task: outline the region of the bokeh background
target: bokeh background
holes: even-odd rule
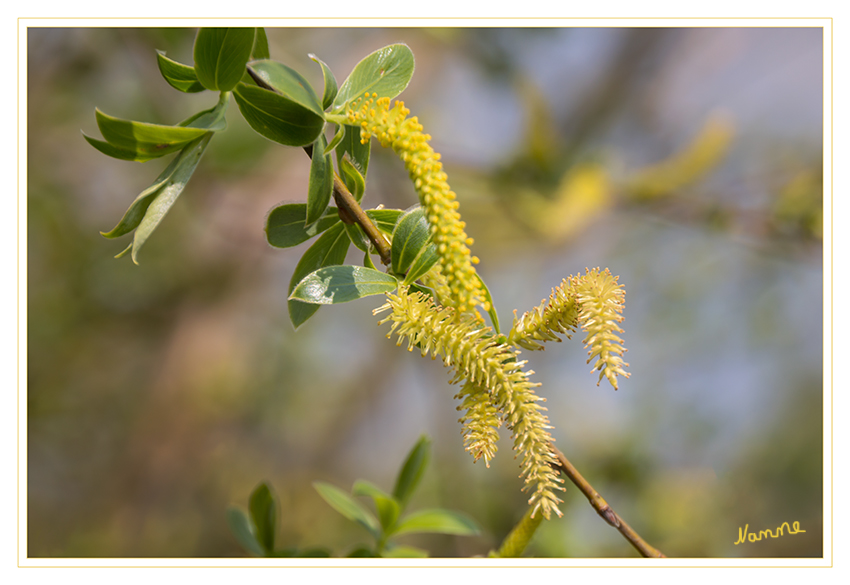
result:
[[[624,329],[631,375],[616,392],[590,374],[580,336],[527,356],[545,397],[558,445],[623,518],[670,557],[821,557],[823,528],[822,213],[823,34],[820,28],[477,28],[471,29],[269,28],[272,57],[297,69],[321,89],[321,71],[306,55],[313,52],[330,65],[340,83],[360,58],[386,44],[405,41],[416,55],[416,72],[402,99],[421,120],[443,160],[503,323],[540,302],[564,277],[594,266],[608,267],[627,288]],[[119,117],[171,124],[215,103],[215,95],[177,93],[159,76],[154,49],[191,64],[194,29],[32,28],[28,30],[27,325],[27,552],[31,557],[195,557],[244,556],[225,524],[225,508],[242,505],[261,479],[274,485],[282,510],[278,539],[282,546],[325,546],[341,557],[369,536],[323,503],[310,484],[323,479],[346,489],[359,477],[391,489],[399,464],[421,433],[433,438],[433,459],[411,507],[441,506],[469,513],[483,528],[479,537],[424,536],[402,539],[439,557],[486,555],[524,513],[526,503],[506,432],[489,470],[464,452],[447,369],[394,347],[371,314],[378,298],[323,309],[296,333],[289,322],[285,301],[289,278],[305,247],[275,250],[264,241],[264,218],[273,205],[305,200],[309,161],[299,149],[283,148],[252,133],[233,103],[227,132],[215,139],[185,192],[133,265],[129,258],[112,259],[127,244],[101,238],[163,167],[162,160],[141,164],[108,159],[86,144],[79,131],[98,137],[93,108]],[[544,523],[527,554],[551,557],[635,557],[635,551],[568,484],[561,518]],[[398,159],[374,145],[364,205],[406,208],[417,200]],[[734,546],[740,528],[772,528],[796,520],[806,533]]]

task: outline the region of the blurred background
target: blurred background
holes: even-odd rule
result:
[[[616,392],[590,374],[580,336],[525,355],[544,396],[558,446],[625,520],[669,557],[822,557],[823,419],[822,196],[823,40],[820,28],[330,29],[269,29],[271,56],[299,70],[322,92],[321,69],[306,56],[314,52],[332,68],[340,84],[360,58],[384,45],[404,41],[416,55],[416,73],[402,98],[434,138],[503,323],[538,304],[565,277],[596,266],[608,267],[626,287],[625,338],[631,375]],[[370,538],[322,501],[310,484],[321,479],[347,489],[360,477],[390,490],[401,461],[422,433],[433,438],[432,460],[411,508],[442,506],[472,515],[483,529],[479,537],[424,536],[401,539],[438,557],[486,555],[526,511],[526,500],[505,429],[499,454],[488,469],[465,453],[447,369],[394,347],[371,313],[379,297],[323,309],[296,332],[287,319],[288,280],[307,243],[287,251],[269,247],[262,232],[266,214],[277,203],[304,201],[310,160],[298,149],[281,147],[253,133],[232,104],[227,132],[213,140],[192,181],[140,255],[140,265],[114,257],[127,243],[102,238],[165,165],[162,160],[139,164],[107,158],[86,144],[80,131],[99,138],[93,108],[118,117],[172,125],[217,101],[211,93],[179,94],[159,76],[154,49],[191,65],[194,29],[28,29],[28,227],[27,550],[30,557],[216,557],[245,555],[228,531],[224,512],[229,505],[247,506],[248,495],[262,479],[274,485],[283,511],[278,536],[280,546],[326,546],[338,557]],[[527,554],[550,557],[636,557],[636,551],[598,516],[573,486],[566,485],[562,518],[543,523]],[[364,206],[408,207],[417,201],[400,161],[374,144]],[[755,531],[798,520],[805,533],[736,545],[740,527]]]

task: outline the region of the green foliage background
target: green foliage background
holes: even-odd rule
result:
[[[328,64],[340,82],[360,58],[386,44],[404,41],[416,55],[416,72],[403,97],[441,153],[495,302],[504,316],[533,307],[566,275],[605,265],[626,285],[625,336],[632,376],[616,391],[595,384],[576,339],[531,356],[559,446],[622,517],[668,556],[821,556],[822,473],[821,50],[821,29],[342,29],[268,29],[271,54],[322,87],[322,71],[308,53]],[[224,518],[227,505],[243,503],[262,478],[275,485],[283,512],[277,541],[301,547],[324,545],[341,554],[366,537],[321,501],[311,483],[323,480],[348,489],[357,477],[390,486],[399,462],[423,432],[434,438],[431,465],[415,498],[417,506],[464,510],[484,529],[480,537],[411,536],[406,542],[442,557],[487,554],[526,511],[507,437],[489,470],[464,453],[447,374],[439,365],[397,350],[375,326],[373,299],[323,309],[295,335],[285,307],[289,279],[304,248],[273,249],[265,242],[264,217],[277,203],[305,201],[309,158],[256,136],[232,107],[227,132],[213,142],[186,190],[140,255],[140,265],[111,258],[127,244],[101,238],[163,167],[161,160],[142,164],[110,160],[86,144],[79,132],[96,135],[93,107],[123,118],[172,124],[216,103],[211,93],[178,94],[161,79],[154,48],[183,63],[190,62],[195,31],[180,29],[28,29],[27,353],[28,361],[27,545],[30,556],[242,556]],[[544,523],[528,551],[535,556],[633,556],[635,551],[568,485],[563,518]],[[407,208],[416,198],[397,159],[374,147],[365,204]],[[796,519],[807,533],[735,547],[739,527],[770,528]]]

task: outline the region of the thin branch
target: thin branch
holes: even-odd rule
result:
[[[644,557],[661,558],[666,558],[665,555],[642,539],[629,525],[616,514],[610,506],[567,459],[563,453],[550,443],[550,447],[557,456],[560,470],[569,478],[588,499],[591,505],[606,522],[617,529]]]
[[[385,266],[391,264],[391,248],[384,235],[364,211],[337,174],[334,171],[333,192],[334,200],[339,210],[339,216],[344,223],[351,224],[356,224],[361,227],[380,256],[382,262]],[[312,157],[312,145],[308,145],[303,148],[307,155]]]

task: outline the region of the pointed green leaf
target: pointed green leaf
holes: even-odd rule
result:
[[[194,93],[202,91],[206,89],[198,80],[194,67],[182,64],[167,58],[165,52],[157,50],[157,58],[159,69],[164,79],[174,88],[182,92],[189,93]]]
[[[347,153],[344,157],[339,160],[339,164],[342,175],[343,181],[358,203],[362,200],[365,190],[365,178],[360,172],[352,163]]]
[[[366,214],[375,224],[381,231],[390,236],[392,234],[399,217],[403,214],[403,210],[391,209],[372,209],[366,210]]]
[[[425,209],[418,205],[406,211],[399,219],[393,232],[392,245],[392,270],[399,275],[407,272],[414,260],[430,242],[430,228],[425,213]]]
[[[371,243],[365,233],[359,225],[355,224],[350,224],[344,223],[345,230],[353,244],[360,250],[364,252],[368,252],[371,246]]]
[[[399,504],[389,495],[372,483],[365,480],[357,480],[352,488],[352,494],[356,496],[364,496],[371,497],[375,504],[380,524],[385,534],[390,534],[400,512]]]
[[[409,453],[398,475],[393,492],[393,497],[404,507],[418,484],[427,466],[430,455],[431,440],[423,434]]]
[[[325,123],[323,117],[295,102],[273,91],[256,86],[239,83],[234,90],[234,96],[245,119],[254,130],[266,138],[288,146],[305,146],[313,143],[321,133]]]
[[[274,550],[274,545],[277,516],[277,508],[273,494],[269,486],[265,483],[260,483],[250,496],[249,505],[249,509],[257,538],[257,540],[267,554]]]
[[[153,158],[179,151],[188,143],[202,136],[206,131],[205,129],[153,124],[125,120],[106,115],[97,108],[95,112],[98,126],[105,140],[110,144],[118,149],[135,152]]]
[[[304,254],[297,265],[290,281],[288,294],[291,294],[296,285],[309,274],[322,267],[343,264],[350,242],[341,222],[337,222],[325,231]],[[320,305],[311,304],[289,299],[288,305],[290,320],[296,329],[310,318],[319,309]]]
[[[337,95],[333,102],[333,109],[340,112],[351,101],[367,93],[371,94],[376,93],[378,98],[385,97],[394,98],[406,88],[414,72],[414,57],[412,52],[405,44],[396,44],[387,46],[372,53],[358,63],[340,87]]]
[[[286,248],[295,246],[321,233],[339,221],[338,210],[334,207],[328,207],[324,214],[319,220],[308,227],[305,227],[307,204],[287,204],[276,207],[272,210],[267,218],[265,229],[268,243],[275,247]]]
[[[331,70],[323,61],[313,54],[307,55],[314,61],[320,65],[322,69],[324,82],[324,88],[322,102],[322,110],[327,109],[332,103],[338,92],[338,88],[336,80]]]
[[[234,507],[229,507],[226,513],[227,522],[231,532],[242,547],[251,553],[257,556],[264,556],[264,551],[256,539],[252,530],[250,522],[244,511]]]
[[[311,164],[308,188],[306,225],[309,226],[318,221],[324,214],[328,207],[332,195],[334,174],[331,156],[324,154],[326,143],[325,136],[321,133],[312,146]]]
[[[263,27],[257,27],[254,41],[254,45],[251,54],[251,59],[270,59],[270,54],[268,40],[266,33]]]
[[[273,91],[308,109],[320,117],[324,116],[322,105],[314,89],[302,75],[293,69],[279,62],[269,60],[253,61],[248,68],[248,72],[260,87]]]
[[[338,304],[351,301],[368,296],[390,292],[396,289],[399,283],[393,276],[379,271],[360,266],[346,265],[321,268],[305,277],[295,288],[288,298],[314,304]]]
[[[150,187],[144,190],[133,202],[128,210],[115,228],[108,232],[100,232],[104,237],[112,239],[127,234],[140,225],[153,201],[167,190],[182,189],[188,179],[186,175],[187,170],[194,170],[193,164],[196,165],[211,134],[207,134],[206,142],[202,139],[188,146],[176,157],[170,163],[157,178]],[[196,152],[201,147],[201,153]]]
[[[84,139],[91,145],[103,154],[121,160],[140,162],[145,162],[160,157],[160,154],[152,155],[146,155],[135,151],[122,149],[114,146],[106,142],[91,137],[83,133]]]
[[[357,522],[366,528],[375,538],[379,538],[380,532],[378,522],[372,513],[350,497],[347,493],[332,485],[324,482],[317,481],[312,484],[321,497],[335,510],[348,519]]]
[[[370,268],[374,270],[378,270],[371,257],[371,254],[367,251],[364,256],[364,266],[368,268]]]
[[[343,138],[345,134],[346,126],[342,125],[337,127],[333,137],[326,147],[325,146],[324,154],[328,155],[339,145]]]
[[[436,247],[433,243],[429,243],[422,248],[417,256],[412,263],[404,279],[404,284],[407,285],[411,284],[431,270],[431,269],[438,260],[439,256]]]
[[[231,91],[242,78],[254,44],[255,28],[200,28],[196,38],[194,48],[194,68],[199,81],[206,88],[211,90],[226,91]]]
[[[427,509],[411,513],[400,520],[394,534],[399,535],[413,533],[435,533],[461,535],[467,536],[480,534],[480,530],[472,519],[458,512],[441,509]]]
[[[343,167],[343,159],[347,157],[363,178],[365,183],[370,157],[371,141],[367,141],[365,144],[361,143],[361,128],[357,126],[346,126],[346,132],[340,144],[336,150],[338,164],[341,170]],[[343,173],[343,180],[351,192],[354,193],[354,186],[350,184],[348,179]]]
[[[173,172],[162,187],[158,189],[155,196],[148,205],[143,218],[136,229],[132,246],[131,257],[134,263],[138,264],[138,253],[151,234],[155,230],[183,190],[194,172],[213,134],[208,133],[197,141],[188,145],[177,159],[178,163]]]
[[[476,273],[476,275],[481,285],[484,292],[484,299],[489,305],[488,315],[490,316],[491,323],[496,334],[500,334],[500,325],[498,315],[489,289],[481,276]]]
[[[381,556],[385,558],[427,558],[430,554],[426,551],[420,548],[404,545],[388,545]]]

